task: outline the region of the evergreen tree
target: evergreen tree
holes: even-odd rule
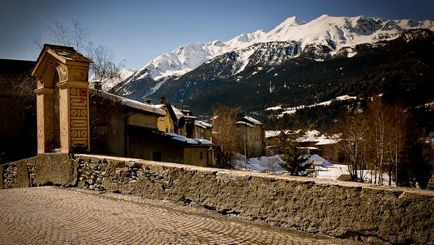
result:
[[[305,176],[309,174],[313,164],[312,161],[309,161],[308,158],[309,157],[306,150],[300,147],[299,143],[295,139],[295,138],[287,135],[282,142],[282,146],[281,148],[283,153],[282,158],[284,162],[280,165],[292,175],[297,176]]]

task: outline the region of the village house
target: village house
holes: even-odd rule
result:
[[[265,155],[265,133],[263,125],[260,121],[248,116],[240,116],[236,123],[238,135],[237,134],[239,145],[239,152],[249,158],[252,157],[257,157]]]
[[[176,133],[185,136],[189,138],[195,138],[211,140],[212,132],[212,125],[200,120],[196,120],[196,118],[190,110],[184,109],[179,109],[167,102],[162,97],[161,103],[156,105],[152,105],[153,107],[164,110],[166,114],[165,116],[158,119],[158,129],[165,132],[170,133]],[[150,105],[150,100],[146,102]]]
[[[161,118],[165,119],[167,114],[165,110],[159,108],[152,105],[131,100],[121,97],[99,90],[90,90],[91,96],[91,107],[92,129],[91,134],[94,146],[93,153],[132,157],[159,161],[172,162],[203,166],[208,166],[213,164],[213,158],[212,143],[204,140],[194,140],[170,131],[166,132],[160,130],[161,122]]]
[[[278,154],[282,154],[282,150],[281,150],[283,142],[283,141],[286,137],[285,133],[284,131],[276,130],[269,130],[265,131],[265,138],[266,152],[266,156],[272,156]]]
[[[330,161],[335,162],[340,162],[342,158],[342,154],[337,146],[337,144],[340,140],[339,136],[337,135],[330,136],[322,134],[318,131],[314,130],[307,131],[303,133],[299,130],[295,131],[283,130],[285,131],[275,130],[268,130],[265,132],[266,146],[266,152],[267,156],[271,156],[277,154],[282,154],[281,147],[284,139],[288,137],[287,135],[292,134],[292,136],[298,144],[300,148],[305,149],[308,154],[317,154],[322,157]]]
[[[88,81],[88,70],[90,61],[72,48],[52,45],[45,45],[38,59],[32,74],[37,79],[37,111],[38,153],[61,152],[84,152],[96,154],[138,158],[150,160],[171,162],[203,166],[213,165],[214,161],[212,142],[205,140],[196,140],[174,133],[177,129],[170,128],[168,123],[163,128],[162,124],[168,113],[165,109],[121,97],[96,89],[90,89]]]
[[[189,138],[194,138],[194,123],[196,118],[190,110],[179,109],[167,102],[162,98],[160,104],[152,105],[150,101],[146,101],[150,106],[164,110],[166,114],[165,116],[160,118],[158,122],[158,129],[165,132],[170,133],[174,133],[179,134],[185,136]]]
[[[212,142],[212,125],[206,122],[200,120],[196,120],[195,123],[195,137],[197,138],[211,140]]]

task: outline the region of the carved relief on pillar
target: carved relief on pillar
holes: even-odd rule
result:
[[[72,82],[73,81],[87,81],[88,79],[88,74],[87,70],[80,70],[76,69],[78,70],[74,70],[74,72],[69,72],[72,74],[70,74]]]
[[[67,81],[68,79],[68,70],[67,68],[62,66],[63,65],[58,65],[56,68],[59,75],[59,80],[60,82]]]
[[[87,148],[88,146],[88,98],[87,94],[88,94],[87,88],[70,88],[70,132],[71,132],[70,136],[71,148]]]

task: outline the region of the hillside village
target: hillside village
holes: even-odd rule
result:
[[[89,152],[95,154],[139,158],[148,160],[172,162],[202,166],[216,166],[217,160],[215,154],[217,145],[213,143],[213,137],[220,132],[213,130],[213,124],[219,117],[210,118],[208,121],[198,120],[192,111],[185,108],[178,108],[162,98],[158,103],[153,103],[149,100],[141,102],[121,97],[104,91],[100,88],[88,88],[89,98],[89,142],[92,147],[86,147],[86,134],[80,131],[72,132],[71,137],[77,136],[77,146],[71,147],[72,152]],[[2,60],[3,67],[16,66],[17,72],[6,74],[11,70],[4,70],[2,74],[2,83],[12,87],[9,97],[12,101],[16,97],[32,95],[30,90],[23,94],[13,94],[18,91],[13,86],[35,86],[36,81],[29,78],[29,72],[33,72],[38,81],[37,96],[48,88],[43,86],[57,87],[58,77],[50,67],[45,67],[50,59],[66,60],[88,64],[88,60],[72,48],[52,45],[45,45],[36,63],[7,60]],[[62,142],[60,131],[62,103],[59,89],[55,89],[59,95],[53,97],[52,108],[47,111],[36,112],[37,107],[33,107],[34,99],[21,100],[36,111],[29,111],[26,117],[14,116],[14,126],[4,123],[9,131],[15,127],[23,127],[29,123],[27,117],[40,113],[44,113],[43,117],[51,117],[55,120],[45,122],[45,129],[38,130],[49,130],[44,139],[39,142],[37,150],[30,146],[25,149],[18,146],[22,139],[32,140],[34,127],[30,127],[30,131],[8,136],[7,140],[12,146],[11,151],[3,146],[2,151],[2,161],[10,161],[22,157],[13,153],[12,149],[17,149],[28,154],[52,152],[63,152],[68,150],[62,148]],[[262,123],[250,116],[239,114],[234,122],[237,134],[235,136],[237,144],[236,150],[241,157],[252,158],[279,154],[279,137],[282,133],[266,131]],[[327,152],[321,147],[314,147],[315,143],[319,146],[320,142],[316,142],[314,138],[299,138],[300,144],[313,153],[318,154],[322,151]],[[72,120],[72,124],[81,125],[86,118],[80,118],[86,112],[77,103],[77,109],[72,108],[70,112],[71,117],[77,117],[76,122]],[[81,97],[85,95],[79,90],[71,90],[71,97],[74,101],[87,100]],[[10,117],[2,119],[12,121]],[[27,75],[24,80],[22,73]],[[87,86],[84,80],[83,85]],[[19,104],[17,100],[13,102]]]
[[[339,1],[335,4],[322,1],[222,1],[106,1],[6,1],[0,8],[4,33],[0,47],[0,229],[0,244],[366,244],[434,244],[434,37],[433,2],[426,0],[413,4],[396,1]]]
[[[148,160],[179,163],[208,167],[221,167],[272,173],[287,174],[282,158],[283,150],[289,136],[305,154],[310,157],[306,161],[313,164],[307,174],[312,177],[351,180],[348,173],[350,169],[345,162],[345,154],[337,145],[342,140],[340,134],[327,135],[315,130],[267,130],[261,121],[239,112],[231,123],[235,131],[230,133],[234,138],[235,146],[230,149],[237,153],[228,160],[232,163],[222,164],[218,153],[229,146],[216,144],[216,138],[222,129],[213,127],[220,117],[216,115],[205,120],[199,120],[192,111],[182,105],[178,108],[162,98],[156,103],[148,99],[142,102],[126,98],[106,92],[98,86],[91,88],[83,72],[91,61],[70,47],[45,45],[36,63],[7,60],[2,60],[4,66],[23,66],[23,70],[17,69],[16,74],[3,72],[2,84],[20,88],[37,84],[37,107],[33,107],[34,100],[27,98],[21,102],[22,106],[30,109],[25,116],[11,114],[15,117],[13,126],[7,123],[11,118],[4,118],[5,124],[4,130],[10,131],[14,127],[23,127],[36,119],[28,121],[28,117],[36,116],[39,120],[37,129],[32,125],[27,131],[8,136],[7,141],[11,147],[2,146],[2,162],[14,160],[37,153],[64,152],[86,152],[94,154],[136,158]],[[76,89],[59,87],[59,81],[71,61],[81,65],[80,76],[74,79],[83,79]],[[67,119],[62,117],[64,109],[69,110],[71,121],[70,143],[62,136],[69,130],[63,127]],[[32,90],[26,91],[11,89],[10,100],[20,96],[31,97]],[[37,134],[31,130],[38,131],[38,144],[26,146],[27,150],[20,147],[21,139],[26,138],[31,142]],[[62,89],[70,89],[71,109],[63,108],[68,105],[62,100]],[[57,71],[47,65],[51,59],[60,62]],[[44,93],[53,89],[54,96],[47,100]],[[28,155],[17,155],[13,149],[18,149]],[[353,99],[353,97],[341,96],[338,100]],[[30,79],[29,71],[36,80]],[[371,182],[372,178],[367,177],[365,181]],[[88,112],[85,112],[88,100]],[[325,106],[325,102],[317,106]],[[13,94],[18,91],[23,94]],[[47,121],[45,117],[53,119]],[[85,126],[88,119],[89,125]],[[28,64],[33,64],[34,68]],[[23,72],[28,74],[23,76]]]

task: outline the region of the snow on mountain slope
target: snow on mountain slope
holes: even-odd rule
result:
[[[354,17],[336,17],[323,15],[318,18],[304,24],[293,17],[288,19],[265,35],[265,40],[280,41],[288,41],[290,40],[300,42],[303,48],[309,44],[326,45],[334,44],[336,50],[345,47],[352,47],[358,44],[367,43],[374,43],[379,41],[388,40],[395,38],[404,30],[418,28],[426,28],[434,31],[433,21],[428,20],[420,22],[412,20],[383,20],[380,18],[373,18],[360,16]]]
[[[234,38],[227,42],[215,41],[206,43],[188,44],[180,47],[170,52],[161,55],[152,60],[141,69],[135,73],[131,80],[136,80],[145,78],[147,76],[155,80],[162,80],[171,76],[179,76],[196,68],[203,63],[219,55],[238,49],[247,47],[262,37],[265,33],[259,29],[257,32],[247,34],[243,34]]]
[[[107,79],[102,84],[102,88],[104,91],[108,91],[109,90],[118,84],[127,79],[137,71],[126,69],[121,69],[119,72],[119,76]],[[89,79],[91,83],[95,82],[95,81],[94,77],[90,77],[90,79]]]
[[[153,79],[158,82],[143,96],[150,95],[159,89],[169,77],[178,77],[223,54],[230,52],[235,52],[237,57],[234,75],[240,72],[250,63],[255,64],[266,63],[270,65],[276,65],[280,62],[296,57],[302,52],[315,55],[318,60],[335,55],[339,49],[344,48],[348,49],[348,58],[357,54],[351,52],[350,48],[363,43],[375,43],[381,41],[395,39],[403,30],[419,28],[427,28],[434,32],[434,22],[430,20],[421,21],[407,20],[383,20],[379,18],[369,18],[361,16],[353,17],[336,17],[324,15],[307,23],[303,23],[295,17],[290,17],[268,33],[261,30],[251,33],[240,35],[226,42],[215,41],[206,43],[188,44],[180,47],[170,52],[162,54],[151,61],[125,81],[125,84],[137,80]],[[281,46],[285,48],[285,52],[281,52]]]
[[[293,114],[297,112],[297,110],[306,108],[310,108],[320,106],[328,106],[334,101],[339,101],[354,100],[358,98],[355,96],[343,95],[335,98],[331,100],[321,102],[310,105],[301,105],[294,107],[283,108],[281,105],[278,105],[273,107],[269,107],[264,110],[267,111],[280,111],[282,112],[276,116],[279,118],[283,117],[286,114]]]

